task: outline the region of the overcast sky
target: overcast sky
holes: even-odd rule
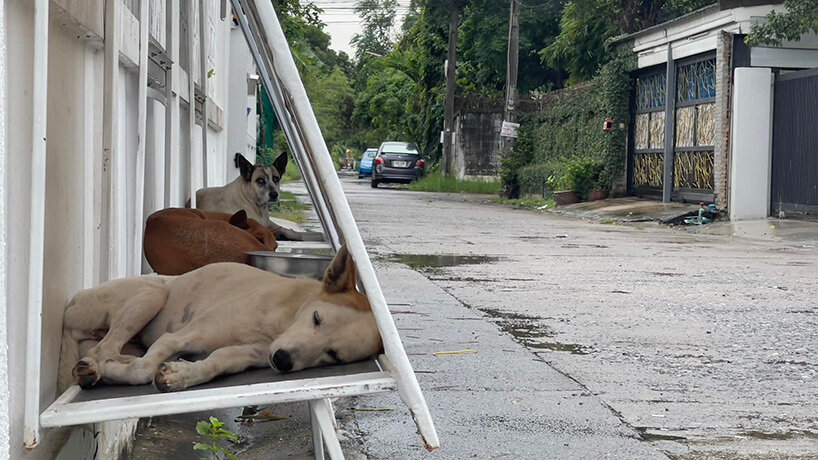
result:
[[[355,33],[359,33],[361,29],[361,25],[359,17],[354,13],[355,0],[313,0],[313,3],[324,10],[321,19],[326,25],[325,30],[331,37],[331,48],[338,51],[345,51],[351,58],[354,54],[354,49],[349,43]],[[409,5],[409,0],[398,0],[398,5],[397,12],[395,34],[400,29],[400,25],[407,10]]]

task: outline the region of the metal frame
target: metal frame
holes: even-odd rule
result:
[[[416,424],[426,449],[433,450],[439,447],[438,437],[426,402],[405,351],[318,125],[277,17],[269,0],[231,0],[241,22],[243,31],[274,102],[274,107],[331,245],[336,249],[345,244],[356,263],[360,288],[368,296],[384,346],[377,372],[312,377],[293,375],[296,379],[216,388],[200,388],[172,394],[146,394],[83,402],[78,386],[70,388],[40,415],[39,384],[41,319],[43,219],[44,203],[32,203],[32,231],[29,308],[28,313],[25,425],[24,439],[28,448],[36,447],[40,427],[65,426],[109,420],[292,401],[308,401],[313,422],[317,456],[322,459],[325,445],[330,458],[343,458],[333,424],[332,408],[328,398],[358,395],[397,390]],[[114,171],[121,166],[114,152],[117,146],[116,91],[119,63],[119,32],[106,26],[104,161],[110,162]],[[117,187],[111,187],[111,174],[107,172],[103,180],[112,198],[104,206],[108,207],[109,277],[114,277],[127,268],[119,250],[116,202]],[[140,84],[139,126],[142,157],[144,162],[144,138],[147,91],[147,14],[140,14]],[[173,122],[180,101],[175,78],[179,73],[171,71],[167,76],[164,97],[155,90],[151,97],[163,97],[169,115],[166,119],[166,145],[171,153],[176,151]],[[47,0],[38,0],[35,23],[35,61],[47,66]],[[45,160],[45,113],[35,110],[33,161]],[[189,126],[195,125],[195,88],[193,84],[193,40],[189,38]],[[168,47],[173,59],[178,46],[178,27],[172,19],[169,23]],[[106,23],[116,24],[119,0],[106,0]],[[34,106],[45,107],[47,84],[35,85]],[[195,174],[200,173],[191,141],[191,188]],[[41,173],[32,176],[32,187],[44,186]],[[170,2],[169,15],[178,15],[178,2]],[[140,11],[146,12],[148,0],[141,0]],[[207,119],[204,111],[202,127],[206,136]],[[195,190],[191,190],[191,205],[195,206]],[[36,75],[46,79],[48,74],[44,71]],[[35,197],[45,197],[45,193],[31,193]]]
[[[45,194],[46,144],[47,90],[48,76],[49,4],[48,0],[37,0],[34,5],[33,84],[32,102],[33,112],[32,134],[31,191],[31,211],[30,218],[31,238],[29,246],[28,301],[27,319],[25,379],[27,383],[37,382],[37,385],[25,385],[24,431],[23,438],[25,447],[33,447],[38,443],[39,433],[38,415],[39,410],[41,353],[43,282],[45,232]]]
[[[285,37],[271,3],[265,1],[231,0],[238,17],[243,15],[253,23],[258,24],[257,34],[264,39],[255,45],[270,61],[257,61],[258,66],[264,69],[268,79],[272,79],[271,96],[278,101],[275,105],[277,117],[284,123],[292,123],[289,130],[294,132],[297,137],[287,137],[300,168],[315,172],[317,190],[309,190],[315,201],[315,191],[320,193],[330,218],[355,261],[361,285],[369,300],[382,338],[387,359],[397,383],[399,394],[411,413],[426,448],[432,450],[440,446],[426,402],[404,349],[355,221],[311,106]],[[247,36],[248,42],[254,41],[252,28]],[[341,241],[332,241],[336,249]],[[327,222],[322,222],[326,229]],[[287,110],[279,111],[281,107]]]

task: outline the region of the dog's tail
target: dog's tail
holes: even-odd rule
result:
[[[62,336],[58,374],[58,389],[60,393],[73,383],[72,371],[73,367],[80,358],[78,339],[74,334],[83,331],[90,331],[107,328],[108,316],[105,303],[100,300],[94,290],[83,290],[76,294],[66,306],[63,321],[64,326]]]
[[[57,387],[60,394],[73,383],[72,369],[79,359],[79,352],[77,340],[72,335],[70,329],[64,328],[62,335],[62,341],[61,345]]]

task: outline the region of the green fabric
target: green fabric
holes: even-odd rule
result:
[[[274,131],[276,127],[276,122],[275,113],[271,102],[267,92],[262,84],[260,86],[259,97],[257,97],[257,111],[259,119],[257,141],[257,151],[256,164],[272,164],[274,160],[274,153],[273,149],[274,143]]]

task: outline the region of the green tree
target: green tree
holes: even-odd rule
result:
[[[356,59],[359,64],[363,63],[369,52],[381,56],[387,54],[392,48],[391,32],[394,25],[397,4],[397,0],[356,0],[355,11],[362,18],[362,32],[354,35],[350,43],[356,47]]]
[[[714,2],[714,0],[574,0],[565,4],[560,22],[560,32],[552,43],[542,49],[539,53],[543,63],[554,69],[563,69],[569,74],[569,84],[591,79],[598,72],[602,65],[611,59],[610,39],[616,36],[632,33],[693,11]]]
[[[351,118],[354,99],[354,94],[349,77],[352,66],[346,53],[338,53],[329,48],[331,38],[324,31],[324,26],[319,15],[323,11],[312,2],[302,2],[298,0],[272,0],[313,108],[329,150],[337,146],[349,145],[352,137]],[[273,157],[287,149],[286,141],[280,129],[276,129]]]
[[[505,86],[507,59],[509,19],[509,2],[493,0],[473,0],[465,6],[462,16],[458,39],[458,87],[464,93],[496,94],[501,98]],[[550,87],[561,80],[561,72],[552,68],[543,68],[537,53],[545,43],[550,43],[559,32],[559,21],[562,9],[562,0],[535,1],[520,4],[520,11],[518,79],[517,84],[518,91],[524,93],[543,86]]]
[[[761,45],[765,44],[778,45],[783,41],[799,41],[802,35],[809,33],[818,33],[818,0],[786,0],[783,4],[785,11],[781,12],[774,10],[766,17],[766,21],[754,24],[748,37],[748,45]]]

